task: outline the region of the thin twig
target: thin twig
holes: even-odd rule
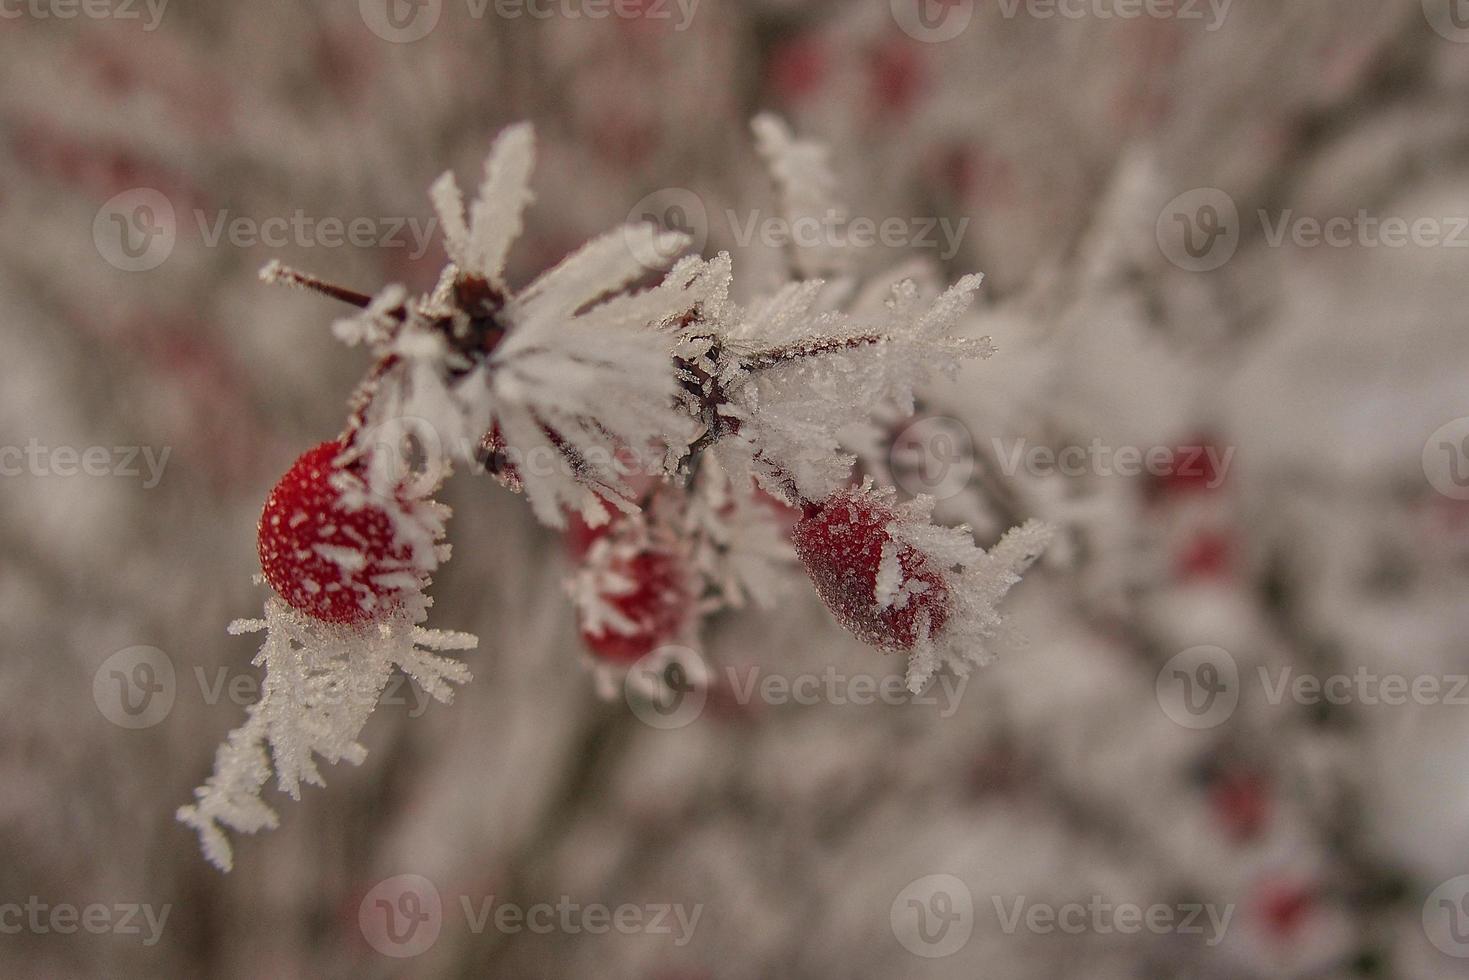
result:
[[[306,289],[363,309],[367,308],[373,300],[371,296],[345,287],[329,283],[319,278],[285,266],[276,260],[272,260],[259,272],[260,279],[264,282],[274,284],[284,284]]]
[[[747,370],[761,370],[798,360],[886,342],[889,338],[879,335],[864,335],[844,338],[822,338],[740,356],[741,367]]]

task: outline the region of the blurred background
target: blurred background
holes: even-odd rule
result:
[[[874,0],[794,3],[777,0],[366,0],[325,5],[121,0],[0,0],[0,908],[0,975],[7,977],[491,977],[1422,978],[1469,976],[1469,607],[1462,599],[1469,572],[1469,6],[1461,0]],[[471,186],[494,133],[521,118],[538,126],[537,200],[510,261],[518,283],[629,216],[690,230],[706,254],[728,249],[748,289],[779,281],[783,245],[758,230],[778,202],[747,125],[764,110],[825,145],[849,212],[893,231],[852,255],[862,277],[988,275],[965,332],[993,337],[1000,353],[930,392],[916,423],[896,423],[885,457],[904,492],[929,492],[987,543],[1025,516],[1052,521],[1059,540],[1007,601],[1011,624],[997,664],[913,700],[882,686],[902,668],[841,631],[803,581],[776,607],[714,618],[702,641],[718,681],[693,719],[666,729],[595,693],[564,592],[564,548],[494,481],[464,476],[449,485],[455,558],[437,577],[432,625],[478,633],[473,679],[447,708],[396,685],[365,731],[368,758],[280,806],[280,829],[237,841],[236,870],[222,876],[173,817],[256,695],[255,637],[225,635],[229,620],[258,614],[254,525],[266,492],[302,450],[336,434],[367,356],[333,341],[331,301],[256,281],[273,257],[369,292],[390,281],[426,290],[444,262],[426,190],[449,167]]]

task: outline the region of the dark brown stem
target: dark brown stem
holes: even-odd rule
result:
[[[863,335],[849,338],[823,338],[805,341],[786,346],[744,355],[740,359],[741,366],[747,370],[763,370],[798,360],[883,343],[889,339],[880,335]]]
[[[270,262],[260,273],[261,279],[267,283],[291,285],[309,290],[363,309],[367,308],[373,300],[371,296],[352,289],[327,282],[319,278],[282,265],[277,262]]]

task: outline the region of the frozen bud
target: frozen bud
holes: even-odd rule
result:
[[[574,556],[580,551],[580,564],[567,586],[577,607],[579,631],[587,648],[599,659],[620,664],[634,663],[658,647],[681,640],[695,620],[698,595],[694,577],[686,559],[673,543],[653,540],[641,519],[621,517],[585,536],[573,529],[568,545]]]

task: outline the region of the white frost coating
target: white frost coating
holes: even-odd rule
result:
[[[896,542],[890,539],[883,542],[875,583],[874,593],[877,605],[881,610],[896,606],[900,608],[906,603],[896,601],[903,593],[903,575]]]
[[[388,622],[365,628],[331,626],[306,619],[272,597],[263,620],[236,621],[231,632],[267,631],[257,662],[267,670],[263,696],[217,754],[214,774],[177,816],[198,830],[207,857],[223,869],[232,863],[225,828],[248,832],[277,823],[258,795],[273,770],[280,789],[296,797],[301,783],[321,783],[314,757],[361,762],[357,738],[393,668],[403,669],[440,701],[470,675],[464,665],[429,651],[473,648],[473,636],[425,630],[428,577],[449,554],[443,536],[448,510],[430,497],[456,464],[476,468],[492,457],[503,483],[524,492],[538,520],[560,528],[571,511],[593,526],[642,510],[650,483],[685,478],[683,503],[656,518],[678,543],[698,613],[780,598],[795,562],[788,529],[799,512],[851,486],[858,448],[866,466],[883,445],[873,419],[887,426],[914,413],[916,387],[968,357],[989,357],[990,341],[956,337],[981,277],[968,276],[941,292],[922,269],[891,276],[884,292],[851,278],[851,251],[833,242],[793,250],[790,281],[742,306],[733,302],[731,257],[673,259],[690,241],[648,225],[629,225],[595,238],[519,290],[504,281],[504,266],[532,199],[533,131],[524,123],[505,130],[494,143],[476,199],[467,206],[452,173],[441,176],[429,190],[451,261],[432,293],[415,297],[392,285],[332,329],[344,343],[368,346],[377,363],[353,400],[346,447],[332,481],[346,510],[372,506],[387,514],[406,559],[373,576],[372,586],[401,595]],[[871,600],[882,611],[908,609],[933,583],[903,572],[911,547],[941,576],[947,597],[941,627],[927,606],[917,611],[907,681],[916,692],[944,665],[960,673],[989,658],[982,645],[1000,626],[996,604],[1042,548],[1049,532],[1036,521],[1010,531],[988,554],[975,546],[968,528],[935,527],[926,499],[897,505],[888,491],[880,499],[892,511]],[[772,170],[788,220],[844,221],[824,147],[794,138],[782,122],[764,115],[753,123],[759,150]],[[612,561],[637,543],[613,537],[594,544],[568,587],[585,631],[630,634],[639,626],[612,601],[640,587]],[[317,546],[356,590],[372,592],[352,577],[370,562],[362,548]],[[657,286],[631,292],[649,273],[667,269]],[[679,642],[693,643],[699,615],[691,614]],[[261,277],[279,281],[285,272],[272,262]],[[414,447],[416,467],[405,469],[404,446]],[[313,588],[338,593],[344,582],[327,581]],[[598,685],[610,691],[608,667],[602,664]],[[629,480],[624,453],[640,460]]]
[[[994,659],[986,643],[995,636],[1003,623],[997,605],[1024,572],[1041,554],[1052,534],[1052,528],[1036,519],[1011,529],[987,552],[974,543],[968,528],[946,528],[929,523],[931,502],[921,498],[911,504],[906,517],[890,526],[889,533],[923,553],[934,565],[957,569],[945,578],[949,584],[949,618],[939,636],[930,636],[927,628],[919,631],[920,640],[910,654],[906,682],[915,694],[924,688],[938,669],[947,667],[960,677]]]
[[[528,187],[533,138],[529,126],[516,126],[502,134],[491,153],[486,179],[465,225],[460,196],[450,177],[441,178],[432,191],[453,261],[435,292],[412,302],[407,320],[376,336],[379,357],[394,356],[396,360],[367,396],[360,433],[374,434],[393,424],[427,432],[446,468],[450,461],[478,467],[476,452],[485,433],[496,427],[517,458],[519,480],[539,521],[562,527],[566,510],[601,516],[600,498],[627,512],[635,509],[629,489],[610,460],[619,447],[665,446],[672,457],[695,435],[695,424],[673,406],[676,382],[669,369],[669,338],[648,328],[673,320],[691,309],[712,285],[696,259],[678,263],[659,286],[635,294],[624,291],[649,271],[642,260],[651,255],[672,256],[689,244],[686,236],[659,232],[651,226],[628,226],[596,238],[516,293],[500,280],[505,254],[521,228],[521,213],[531,197]],[[503,305],[494,316],[505,332],[488,361],[473,365],[449,347],[433,317],[463,318],[447,299],[457,270],[480,274],[502,291]]]
[[[315,544],[312,549],[318,554],[337,565],[341,568],[344,574],[348,574],[358,571],[366,567],[367,561],[366,555],[359,549],[326,544]]]
[[[349,317],[340,318],[333,324],[332,331],[336,338],[349,346],[381,343],[389,337],[396,325],[397,320],[390,316],[390,312],[401,308],[407,299],[407,292],[402,286],[394,284],[382,289],[365,309]]]
[[[877,311],[859,315],[821,308],[822,282],[792,283],[743,309],[727,302],[711,313],[734,349],[721,363],[718,379],[729,401],[722,414],[738,423],[738,432],[715,445],[715,453],[730,475],[752,474],[769,493],[789,499],[792,488],[807,499],[820,500],[849,483],[855,457],[842,446],[839,434],[856,420],[868,418],[877,406],[894,405],[901,417],[913,414],[915,388],[938,374],[951,373],[965,357],[988,357],[993,350],[987,339],[974,340],[952,336],[981,280],[969,275],[927,305],[909,280],[894,284],[890,300]],[[754,370],[743,369],[737,355],[778,351]],[[719,292],[727,295],[730,272],[726,257],[708,271],[721,277]]]
[[[247,709],[247,721],[233,731],[217,753],[212,776],[195,791],[196,802],[178,809],[177,819],[197,829],[206,859],[226,872],[232,867],[232,850],[224,829],[247,833],[277,826],[277,815],[259,796],[273,769],[279,789],[297,800],[301,783],[324,785],[314,757],[359,764],[367,753],[356,740],[395,667],[412,677],[427,694],[446,704],[452,699],[452,684],[467,682],[472,675],[463,663],[436,655],[435,651],[474,649],[478,640],[469,634],[423,629],[406,616],[365,628],[335,626],[314,621],[291,610],[283,601],[273,596],[266,602],[264,619],[234,621],[229,629],[233,635],[263,631],[267,634],[254,664],[266,670],[260,700]]]
[[[829,148],[817,142],[796,139],[786,124],[776,116],[767,113],[757,116],[751,123],[757,148],[780,189],[782,212],[792,227],[798,227],[798,222],[818,221],[821,225],[846,220],[847,211],[835,193],[837,181],[829,165]],[[845,271],[850,264],[850,254],[836,243],[818,241],[814,243],[797,243],[792,259],[797,274],[809,278],[826,277]]]
[[[534,133],[529,123],[522,123],[506,128],[496,140],[485,163],[485,176],[467,225],[464,218],[462,196],[451,173],[443,174],[431,188],[431,197],[445,232],[445,246],[453,263],[461,269],[480,275],[496,285],[501,284],[505,260],[511,245],[520,234],[524,209],[534,199],[528,182],[534,161]]]

